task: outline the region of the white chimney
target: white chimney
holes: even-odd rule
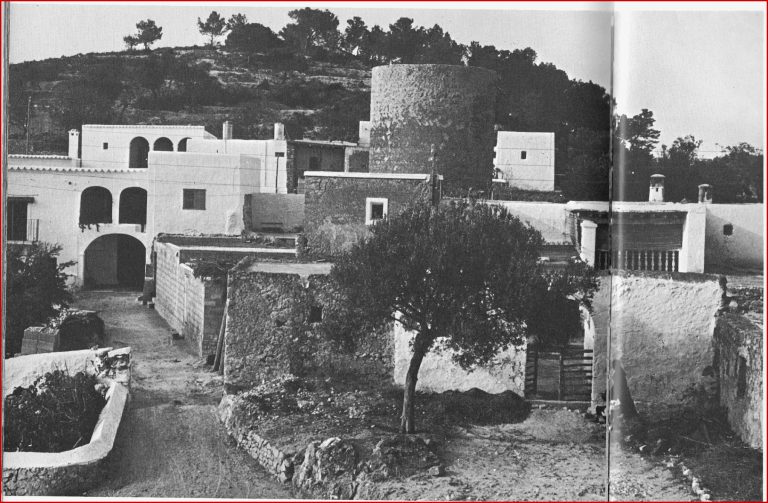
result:
[[[75,129],[69,130],[68,157],[72,159],[79,159],[79,144],[80,132]]]
[[[708,184],[700,184],[698,187],[698,203],[712,203],[713,197],[712,190],[712,186]]]
[[[359,121],[359,137],[358,146],[363,147],[369,147],[370,145],[371,125],[371,121]]]
[[[285,131],[284,124],[279,122],[274,124],[274,140],[278,140],[281,141],[285,140]]]
[[[664,188],[665,176],[660,174],[655,174],[650,176],[649,202],[664,202]]]
[[[233,136],[233,127],[231,122],[226,120],[223,124],[222,137],[223,140],[231,140]]]

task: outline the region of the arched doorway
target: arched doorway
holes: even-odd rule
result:
[[[147,168],[148,164],[149,143],[144,137],[136,137],[130,141],[130,147],[129,168],[135,169],[142,168]]]
[[[143,286],[145,271],[145,247],[139,240],[131,236],[120,234],[109,234],[100,237],[91,242],[84,252],[83,286],[87,288],[108,287],[117,287],[141,290]]]
[[[190,138],[184,138],[179,141],[177,149],[178,152],[186,152],[187,150],[187,143]]]
[[[157,139],[154,143],[153,150],[156,151],[173,151],[173,144],[171,140],[164,137],[162,137]]]
[[[80,201],[79,226],[85,226],[112,223],[112,196],[110,191],[104,187],[96,186],[86,188],[82,193]]]
[[[119,223],[124,224],[133,224],[146,225],[147,203],[147,191],[139,187],[130,187],[123,190],[120,195],[119,206]]]

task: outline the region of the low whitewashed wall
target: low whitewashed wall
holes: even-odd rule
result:
[[[615,272],[600,278],[600,287],[593,300],[594,342],[594,356],[592,400],[598,402],[599,393],[605,392],[609,322],[611,338],[611,359],[620,359],[626,372],[629,388],[634,400],[654,405],[678,406],[684,392],[698,381],[705,367],[714,365],[713,336],[723,293],[717,276],[685,273]]]
[[[107,402],[100,414],[89,443],[71,450],[57,453],[33,452],[3,452],[3,494],[17,496],[57,496],[79,494],[103,478],[104,461],[112,449],[129,394],[130,372],[130,347],[112,351],[110,347],[105,349],[50,353],[21,356],[5,360],[3,387],[3,397],[19,386],[28,386],[46,372],[65,368],[72,374],[82,371],[91,374],[96,374],[100,380],[109,385],[106,395]],[[128,364],[111,367],[109,361],[122,360]]]
[[[485,204],[493,204],[505,207],[510,213],[540,232],[546,243],[551,244],[571,243],[571,234],[568,225],[568,219],[569,213],[565,204],[544,202],[514,201],[507,201],[485,200]]]
[[[464,391],[474,388],[478,388],[489,393],[500,393],[508,390],[524,397],[525,377],[526,345],[518,347],[512,347],[496,356],[489,366],[477,368],[470,372],[464,370],[452,360],[450,351],[436,352],[432,351],[425,357],[420,367],[416,389],[421,391],[440,392],[451,390]],[[412,353],[410,342],[414,335],[398,323],[394,323],[393,332],[395,346],[394,355],[394,380],[397,385],[403,386]]]

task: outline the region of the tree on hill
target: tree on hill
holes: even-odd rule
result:
[[[339,20],[336,15],[327,10],[307,8],[293,10],[289,12],[289,17],[295,21],[286,25],[280,33],[284,40],[290,44],[299,54],[305,55],[315,48],[322,48],[328,50],[335,50],[338,46],[340,35],[338,31]]]
[[[148,19],[137,22],[136,26],[138,31],[135,37],[139,44],[143,44],[146,51],[149,51],[152,44],[158,41],[162,38],[162,27],[157,26],[154,20]]]
[[[209,41],[208,45],[211,47],[216,47],[216,39],[223,36],[227,28],[227,22],[218,12],[212,11],[204,23],[199,17],[197,22],[199,31],[204,36],[208,37]]]
[[[338,260],[332,271],[332,277],[350,299],[349,318],[370,328],[387,320],[396,319],[415,334],[411,344],[413,353],[407,371],[400,428],[402,433],[415,433],[414,401],[419,369],[426,354],[435,349],[451,349],[454,361],[466,369],[485,364],[506,347],[521,344],[529,332],[527,325],[542,319],[541,307],[536,304],[548,294],[556,298],[580,295],[588,302],[596,286],[594,272],[582,264],[565,271],[546,273],[538,263],[542,237],[538,231],[522,223],[501,206],[460,201],[436,206],[420,203],[408,208],[400,215],[380,221],[371,227],[371,234]],[[348,338],[360,337],[364,330],[349,330]]]
[[[230,31],[240,27],[245,26],[248,22],[246,15],[240,13],[234,14],[227,20],[226,25],[226,29]]]
[[[58,264],[57,259],[62,246],[39,242],[23,247],[16,246],[8,247],[6,259],[7,269],[6,283],[5,338],[5,351],[7,356],[20,352],[24,329],[32,326],[45,324],[58,315],[72,298],[66,284],[67,275],[63,271],[68,267],[73,266],[74,262]]]
[[[234,27],[230,32],[225,40],[225,44],[228,49],[245,51],[250,52],[262,52],[282,46],[282,42],[277,35],[268,27],[258,23],[250,23]]]
[[[133,51],[135,47],[139,45],[139,38],[133,35],[128,35],[122,38],[125,44],[129,51]]]

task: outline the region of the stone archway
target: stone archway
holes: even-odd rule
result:
[[[83,284],[84,288],[113,287],[129,288],[140,291],[143,287],[145,272],[145,261],[146,249],[142,242],[136,238],[125,234],[108,234],[97,238],[89,244],[84,253]]]

